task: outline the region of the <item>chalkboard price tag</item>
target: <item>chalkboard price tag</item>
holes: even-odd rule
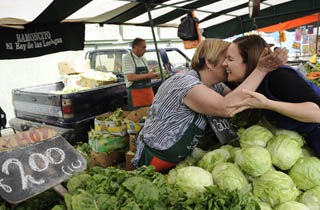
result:
[[[37,143],[0,152],[0,165],[1,169],[0,174],[0,196],[10,203],[15,204],[37,195],[71,177],[75,173],[84,170],[86,167],[86,159],[81,155],[61,136],[55,136],[51,138]]]
[[[226,144],[237,138],[237,135],[229,120],[225,118],[210,116],[211,117],[207,117],[208,122],[218,138],[221,144]]]

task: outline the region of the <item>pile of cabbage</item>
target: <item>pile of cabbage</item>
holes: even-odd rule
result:
[[[196,148],[191,156],[188,157],[175,168],[169,171],[168,178],[168,183],[177,186],[184,190],[190,196],[198,195],[210,186],[217,186],[219,189],[232,192],[237,191],[240,193],[252,193],[261,210],[268,210],[272,209],[279,210],[320,210],[320,161],[306,145],[303,137],[296,132],[282,129],[269,129],[261,125],[257,124],[237,133],[239,134],[239,146],[225,145],[212,151],[206,152],[200,150]]]

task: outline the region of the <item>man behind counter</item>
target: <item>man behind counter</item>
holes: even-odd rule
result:
[[[125,80],[128,93],[128,104],[129,110],[134,110],[142,107],[151,105],[154,97],[154,94],[152,88],[151,79],[159,77],[151,70],[149,70],[147,60],[143,56],[146,51],[146,41],[140,38],[135,38],[132,43],[132,52],[124,56],[122,61],[123,71],[125,75]]]

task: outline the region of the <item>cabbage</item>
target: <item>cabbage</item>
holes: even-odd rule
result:
[[[197,163],[199,161],[191,156],[187,156],[184,160],[180,162],[176,165],[175,169],[183,168],[189,166],[195,166]]]
[[[228,151],[229,152],[231,157],[230,156],[230,161],[234,161],[235,156],[235,152],[239,150],[240,149],[242,148],[238,147],[234,147],[231,145],[224,145],[220,147],[220,149],[224,149]]]
[[[301,157],[309,157],[316,156],[314,153],[314,152],[310,147],[306,146],[305,145],[302,149],[302,152]]]
[[[198,166],[210,172],[212,172],[213,168],[219,163],[224,162],[226,162],[231,159],[229,158],[231,157],[229,152],[227,150],[223,149],[217,149],[210,152],[206,153],[198,163]]]
[[[222,146],[218,149],[223,149],[229,152],[231,156],[231,153],[234,147],[231,145],[227,144]]]
[[[320,185],[320,161],[318,158],[314,157],[305,157],[299,159],[294,166],[290,169],[289,174],[292,179],[295,183],[299,189],[301,189],[305,191]]]
[[[167,179],[168,184],[173,185],[177,184],[176,183],[177,172],[177,168],[174,168],[170,170],[168,174]]]
[[[283,170],[287,170],[291,168],[301,156],[302,151],[297,142],[292,139],[287,135],[282,134],[275,136],[268,144],[267,148],[270,153],[272,161],[273,164],[279,168]]]
[[[241,137],[245,130],[246,129],[242,127],[240,128],[236,131],[239,138],[240,137]]]
[[[180,187],[183,191],[187,193],[188,196],[192,196],[202,192],[205,191],[205,187],[213,185],[213,181],[211,173],[199,167],[191,166],[189,166],[184,168],[176,169],[176,173],[171,175],[176,175],[175,180],[175,184]],[[170,171],[169,173],[168,177],[169,175],[170,177]]]
[[[320,208],[320,186],[315,187],[303,193],[300,197],[299,202],[300,202],[304,204],[309,207],[310,210],[319,210]]]
[[[242,148],[257,145],[255,146],[260,146],[264,147],[268,144],[267,143],[273,136],[272,132],[265,128],[259,125],[253,125],[245,130],[241,136],[240,139],[240,144]]]
[[[196,159],[198,162],[206,153],[207,152],[197,147],[195,147],[191,154],[192,158]]]
[[[301,148],[304,144],[304,138],[297,132],[292,130],[280,129],[276,129],[275,134],[275,136],[282,134],[286,135],[290,137],[296,141]]]
[[[258,204],[260,208],[260,210],[272,210],[272,209],[269,204],[261,201],[257,201]]]
[[[212,174],[213,179],[215,184],[217,184],[218,187],[223,190],[232,191],[236,189],[240,189],[238,190],[244,189],[248,187],[248,182],[239,167],[232,163],[224,162],[225,163],[220,163],[213,169]]]
[[[236,164],[240,166],[240,168],[244,171],[249,175],[255,177],[263,175],[265,173],[270,170],[272,165],[271,160],[271,158],[269,152],[265,148],[258,146],[250,146],[252,147],[245,148],[240,150],[236,152],[235,161]]]
[[[294,201],[288,201],[290,202],[286,202],[281,204],[274,209],[276,210],[310,210],[307,206],[301,203]]]
[[[298,194],[298,191],[294,183],[290,177],[286,174],[282,172],[278,171],[272,171],[269,171],[260,177],[254,180],[253,185],[254,190],[253,191],[255,196],[261,200],[261,201],[266,202],[272,206],[272,207],[278,204],[289,201],[295,200]]]

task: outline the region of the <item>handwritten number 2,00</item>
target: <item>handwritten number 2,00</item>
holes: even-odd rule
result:
[[[64,151],[60,149],[55,147],[56,148],[50,148],[46,150],[45,155],[44,155],[40,153],[34,153],[29,156],[29,164],[30,168],[34,171],[39,172],[43,171],[47,169],[50,163],[55,165],[58,164],[62,163],[65,159],[65,155]],[[26,175],[22,164],[18,159],[14,158],[10,158],[5,161],[2,166],[2,172],[8,175],[9,175],[9,168],[8,168],[10,164],[15,164],[18,168],[20,172],[21,177],[22,189],[24,190],[28,188],[28,182],[39,185],[45,183],[44,179],[36,180],[35,179],[35,178],[30,175]],[[3,179],[0,179],[0,186],[4,191],[8,192],[8,193],[12,191],[7,185],[2,184]],[[36,157],[40,158],[43,161],[44,165],[41,169],[37,164],[35,160]],[[60,157],[59,157],[57,161],[52,155],[53,150],[54,151],[59,154]]]

